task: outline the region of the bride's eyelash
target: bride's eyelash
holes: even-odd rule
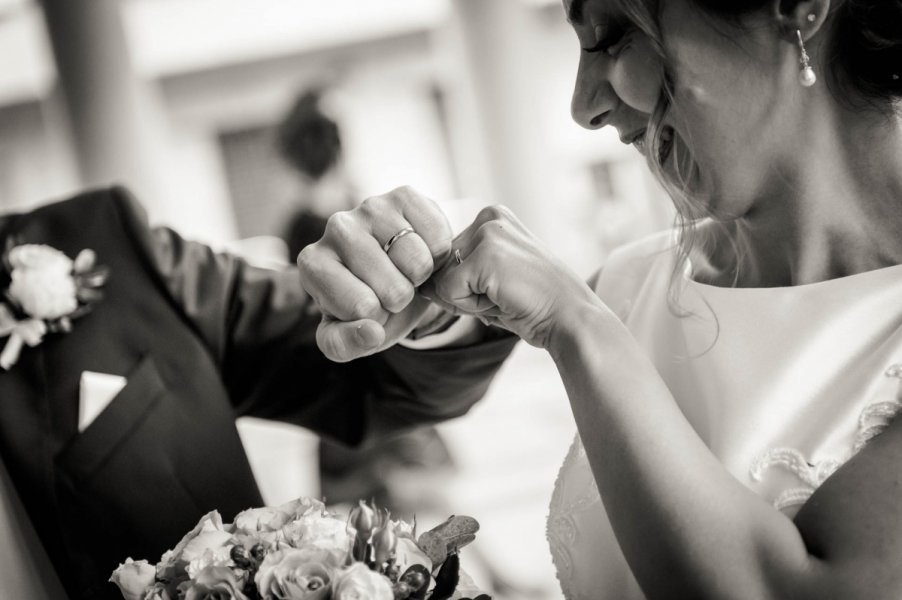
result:
[[[606,52],[615,57],[623,49],[615,47],[625,41],[631,30],[627,24],[614,22],[604,27],[600,26],[596,27],[596,31],[604,29],[605,31],[604,35],[599,36],[598,42],[591,48],[583,48],[583,51],[589,53]]]

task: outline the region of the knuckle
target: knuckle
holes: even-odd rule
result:
[[[403,185],[392,191],[392,196],[401,208],[405,208],[412,207],[421,203],[424,196],[417,191],[416,189],[409,185]]]
[[[365,214],[369,215],[373,213],[376,207],[382,200],[383,196],[372,196],[365,199],[359,204],[358,209]]]
[[[302,273],[312,272],[315,262],[311,255],[315,252],[314,243],[303,248],[297,256],[296,261],[297,266]]]
[[[353,236],[353,232],[356,228],[356,223],[351,211],[341,211],[335,213],[329,217],[326,227],[326,235],[339,241],[347,240]]]
[[[403,185],[394,189],[392,193],[396,196],[403,200],[405,200],[419,196],[419,194],[416,189],[409,185]]]
[[[358,209],[363,217],[371,226],[386,218],[386,216],[398,211],[394,201],[390,193],[388,194],[369,197],[360,204]]]
[[[499,204],[494,206],[499,218],[503,218],[509,220],[513,218],[514,214],[512,210],[504,204]]]
[[[319,256],[318,248],[314,244],[306,247],[298,254],[296,261],[302,284],[320,280],[324,271],[325,258]]]
[[[502,218],[503,214],[502,214],[500,205],[490,205],[492,206],[487,206],[481,209],[479,213],[479,218],[486,220],[494,220]]]

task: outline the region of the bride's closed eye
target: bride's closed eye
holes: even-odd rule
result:
[[[632,28],[625,23],[615,22],[602,25],[595,25],[594,30],[595,36],[597,41],[595,45],[590,48],[583,48],[584,52],[591,53],[604,52],[613,58],[617,58],[629,45],[631,38]]]

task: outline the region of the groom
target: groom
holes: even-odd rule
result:
[[[106,582],[112,570],[128,556],[153,560],[175,543],[205,512],[218,508],[225,518],[263,503],[234,425],[236,416],[249,415],[292,422],[349,444],[363,444],[391,430],[461,415],[482,395],[513,341],[505,339],[473,349],[414,350],[397,346],[379,354],[338,365],[326,359],[317,348],[315,336],[320,317],[293,268],[282,272],[254,269],[235,257],[216,254],[203,245],[186,241],[170,230],[149,228],[141,208],[122,188],[91,192],[23,214],[0,217],[0,248],[7,248],[0,274],[0,351],[0,456],[38,537],[71,599],[117,598],[117,588]],[[74,271],[73,284],[57,285],[50,296],[41,293],[41,284]],[[442,386],[433,385],[441,372]]]

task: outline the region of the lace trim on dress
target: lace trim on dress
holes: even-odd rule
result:
[[[802,452],[794,448],[780,447],[774,448],[766,452],[754,461],[750,469],[750,476],[755,481],[761,481],[766,471],[772,468],[780,468],[793,474],[801,481],[803,485],[785,490],[774,500],[773,505],[779,510],[804,504],[817,488],[841,466],[864,447],[869,441],[881,433],[902,409],[902,402],[898,398],[894,401],[874,403],[865,407],[859,418],[857,431],[852,448],[840,459],[830,458],[814,463],[809,462]],[[885,371],[884,376],[902,380],[902,364],[894,364]]]
[[[569,550],[577,541],[579,530],[574,516],[602,501],[593,477],[588,478],[587,483],[574,500],[564,503],[564,493],[562,479],[566,470],[572,467],[577,461],[586,459],[586,453],[578,434],[574,439],[555,482],[546,527],[546,536],[556,568],[556,575],[565,596],[568,600],[583,600],[570,589],[574,571],[573,558]]]

